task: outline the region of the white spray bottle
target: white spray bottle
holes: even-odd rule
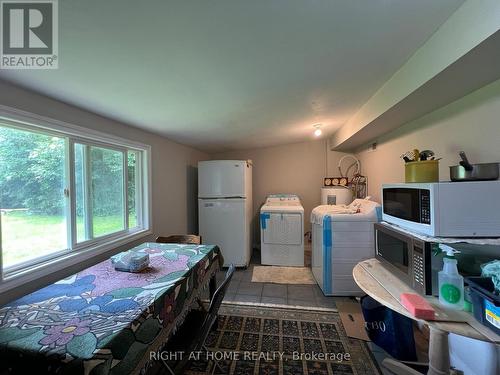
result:
[[[446,253],[443,259],[444,267],[443,265],[443,270],[438,273],[439,291],[439,300],[441,304],[449,308],[460,310],[462,310],[464,306],[464,281],[462,276],[458,272],[457,263],[454,254],[460,252],[444,244],[440,244],[439,246],[442,251]]]

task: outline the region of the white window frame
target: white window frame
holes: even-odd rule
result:
[[[0,259],[0,293],[34,280],[64,269],[128,243],[152,234],[152,207],[151,198],[152,194],[151,171],[151,146],[106,133],[12,108],[0,104],[0,121],[6,124],[23,130],[36,131],[61,137],[66,139],[66,180],[69,184],[70,197],[67,201],[66,214],[71,222],[68,226],[68,249],[60,251],[3,269],[1,255]],[[136,190],[136,209],[143,213],[137,217],[138,226],[77,243],[76,222],[76,198],[74,165],[74,144],[79,142],[91,146],[103,147],[124,152],[123,164],[124,186],[125,228],[128,228],[128,174],[127,151],[137,151],[140,160],[136,163],[136,178],[141,175],[141,181]],[[2,229],[0,219],[0,235]],[[0,256],[2,250],[0,240]]]
[[[74,177],[75,176],[74,165],[74,160],[70,160],[70,179],[72,187],[70,191],[71,213],[70,218],[71,222],[72,236],[70,245],[72,250],[78,250],[83,249],[94,243],[99,242],[104,239],[116,237],[125,235],[131,231],[128,227],[128,198],[127,194],[128,182],[128,165],[127,161],[128,151],[138,151],[140,150],[100,143],[73,137],[69,141],[69,146],[70,154],[74,158],[74,147],[76,143],[81,144],[87,147],[101,147],[110,150],[121,152],[123,156],[123,166],[122,164],[124,187],[123,185],[124,213],[124,225],[126,229],[101,236],[97,238],[93,238],[93,217],[91,213],[89,217],[90,221],[86,225],[88,224],[90,233],[92,238],[79,242],[77,241],[76,220],[76,193]],[[86,164],[85,171],[87,173],[86,182],[90,181],[88,158],[86,158],[85,163]],[[84,199],[90,202],[90,191],[86,190]]]

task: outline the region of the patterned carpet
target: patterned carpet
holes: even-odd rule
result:
[[[295,375],[299,374],[318,375],[328,374],[332,375],[355,374],[365,375],[380,374],[379,368],[365,342],[347,337],[337,312],[317,312],[304,310],[223,304],[220,311],[219,329],[210,335],[206,344],[214,354],[220,356],[226,355],[226,358],[219,361],[223,371],[215,367],[215,374],[266,374]],[[203,358],[192,363],[186,373],[191,375],[211,373],[214,362]],[[318,353],[316,358],[311,356]]]

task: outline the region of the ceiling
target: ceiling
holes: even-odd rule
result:
[[[437,29],[461,4],[464,0],[251,0],[174,1],[158,0],[139,1],[123,0],[59,0],[59,70],[1,70],[0,77],[47,95],[131,125],[149,130],[179,142],[210,152],[291,143],[312,138],[313,124],[321,122],[325,135],[331,134],[351,117],[376,91]]]

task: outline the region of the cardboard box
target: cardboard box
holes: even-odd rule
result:
[[[361,306],[359,302],[351,301],[340,301],[336,302],[337,308],[347,335],[349,337],[366,341],[370,341],[370,340],[365,329],[365,321],[362,313]]]

